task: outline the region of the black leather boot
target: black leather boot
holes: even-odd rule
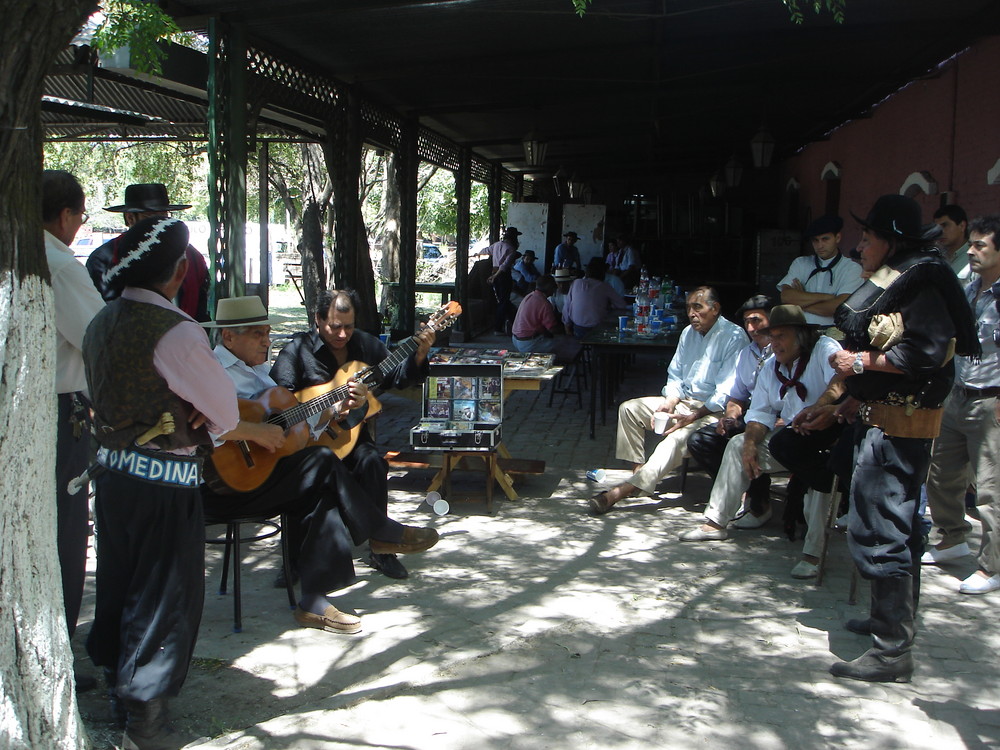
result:
[[[112,718],[116,726],[121,729],[126,729],[127,711],[122,700],[117,696],[117,672],[113,669],[104,666],[102,669],[107,690]]]
[[[853,661],[834,663],[829,670],[835,676],[871,682],[910,682],[914,668],[911,650],[914,633],[913,579],[909,576],[872,580],[872,608],[870,621],[872,634],[872,648]]]
[[[862,619],[850,619],[845,624],[845,628],[850,631],[860,635],[871,635],[871,617]],[[920,592],[920,562],[912,567],[911,571],[913,594],[913,608],[915,614],[918,608]]]
[[[164,697],[147,701],[123,700],[128,713],[127,723],[122,743],[122,750],[179,750],[187,743],[170,726],[168,718],[168,701]]]

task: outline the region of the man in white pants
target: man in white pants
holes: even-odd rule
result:
[[[743,495],[753,479],[764,473],[786,471],[771,455],[767,446],[780,420],[789,425],[793,418],[825,392],[835,373],[829,362],[830,355],[841,348],[838,342],[829,337],[820,335],[815,327],[807,322],[803,311],[796,305],[779,305],[772,309],[767,332],[771,340],[772,355],[762,366],[746,417],[746,432],[732,438],[727,446],[719,473],[713,486],[703,525],[680,534],[681,541],[697,542],[728,539],[727,525],[737,516]],[[828,513],[831,494],[810,489],[803,502],[808,529],[803,549],[803,559],[791,570],[794,578],[810,578],[816,575],[825,519]]]
[[[728,398],[727,382],[733,378],[740,351],[748,345],[748,338],[742,328],[720,316],[722,311],[714,288],[703,286],[692,290],[687,297],[687,311],[690,324],[681,334],[677,349],[668,369],[668,378],[661,397],[644,397],[624,402],[619,409],[616,456],[633,464],[634,473],[627,481],[590,499],[591,512],[595,515],[607,513],[618,500],[643,492],[652,493],[663,478],[680,465],[689,436],[702,427],[717,421]],[[645,431],[654,429],[654,420],[658,414],[665,414],[668,426],[661,441],[647,461],[644,450]]]

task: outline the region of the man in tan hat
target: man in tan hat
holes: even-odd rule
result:
[[[759,330],[769,336],[772,355],[763,365],[755,386],[750,407],[745,417],[746,430],[729,441],[711,493],[703,524],[680,535],[680,541],[696,542],[724,540],[729,534],[727,527],[740,510],[740,500],[753,480],[764,474],[787,470],[772,457],[768,447],[779,419],[787,424],[806,407],[812,405],[826,390],[835,373],[829,362],[830,356],[840,350],[840,345],[832,338],[820,335],[817,329],[806,321],[803,311],[796,305],[778,305],[771,310],[767,327]],[[809,578],[815,576],[831,494],[832,475],[828,475],[824,492],[811,487],[803,501],[808,528],[801,561],[791,570],[794,578]]]
[[[132,227],[138,222],[151,217],[167,217],[173,212],[191,208],[190,204],[171,204],[165,186],[158,183],[146,184],[133,184],[126,187],[124,204],[106,207],[106,211],[123,214],[126,227]],[[177,306],[197,321],[202,322],[209,320],[208,309],[209,272],[203,256],[189,244],[185,251],[188,262],[188,272],[177,294]],[[92,252],[85,265],[95,286],[107,302],[115,299],[117,294],[103,278],[105,273],[118,260],[120,236],[105,243]]]
[[[300,625],[337,633],[358,633],[362,622],[357,616],[339,611],[326,597],[326,593],[343,588],[354,580],[353,546],[370,539],[372,549],[388,554],[422,552],[438,542],[437,530],[404,526],[388,518],[369,493],[358,484],[346,466],[325,446],[309,446],[279,459],[267,481],[251,492],[219,493],[204,484],[201,488],[207,517],[223,520],[239,517],[287,515],[289,526],[284,531],[301,584],[301,597],[293,617]],[[215,322],[202,325],[216,330],[215,355],[234,383],[239,398],[250,399],[278,385],[269,375],[268,357],[272,319],[258,296],[219,300]],[[354,380],[348,382],[349,395],[311,425],[315,431],[321,431],[332,415],[361,406],[367,395],[367,387]],[[247,438],[268,447],[269,441],[256,438],[257,433],[275,432],[275,439],[283,430],[277,425],[241,420],[240,427],[251,432]],[[288,400],[294,405],[294,396],[287,394]]]

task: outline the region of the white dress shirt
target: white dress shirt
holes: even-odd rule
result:
[[[789,387],[782,398],[780,391],[782,385],[775,373],[776,366],[780,366],[773,355],[764,362],[753,393],[750,406],[745,418],[746,422],[757,422],[765,425],[769,430],[773,429],[779,416],[787,423],[807,406],[813,404],[826,389],[835,372],[829,363],[830,356],[843,347],[835,340],[826,336],[820,336],[814,348],[800,380],[807,387],[804,400],[793,387]],[[789,368],[781,366],[782,375],[790,378],[798,363],[796,359]]]
[[[56,361],[56,393],[72,393],[78,391],[87,391],[87,387],[82,350],[82,342],[88,325],[105,304],[85,268],[74,256],[70,248],[46,230],[44,236],[46,257],[49,268],[55,306],[55,319],[57,338]]]
[[[787,274],[777,285],[779,294],[783,286],[791,286],[793,280],[799,280],[806,292],[836,295],[850,294],[857,290],[863,282],[861,266],[848,258],[841,256],[832,269],[832,273],[824,270],[809,277],[816,268],[817,257],[814,253],[810,255],[798,257],[792,263]],[[807,322],[825,327],[833,326],[833,316],[821,316],[804,310]],[[823,269],[829,268],[836,257],[828,261],[818,261]]]
[[[662,390],[663,396],[702,401],[711,413],[724,410],[728,395],[726,384],[733,378],[740,351],[747,346],[747,335],[742,328],[721,316],[704,336],[689,325],[682,331],[677,348],[668,368],[668,379]]]

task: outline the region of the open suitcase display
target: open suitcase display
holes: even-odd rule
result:
[[[410,430],[410,442],[414,450],[435,451],[494,451],[500,442],[503,407],[503,364],[431,364],[429,375],[424,384],[421,421]]]

